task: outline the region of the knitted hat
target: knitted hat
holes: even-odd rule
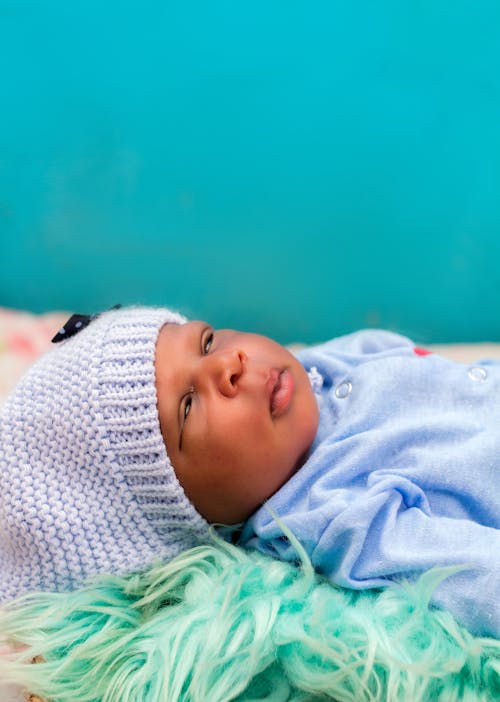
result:
[[[160,430],[155,382],[155,348],[159,331],[165,323],[183,324],[186,319],[168,309],[138,307],[106,312],[91,321],[89,325],[42,357],[24,376],[2,408],[0,423],[0,603],[29,590],[70,590],[95,573],[123,573],[142,569],[159,559],[166,560],[207,538],[209,526],[188,500],[174,473]]]

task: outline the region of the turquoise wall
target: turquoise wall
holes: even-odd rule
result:
[[[500,339],[500,4],[498,0],[264,1],[135,1],[0,0],[0,260],[0,304],[37,311],[59,308],[90,312],[118,302],[168,303],[220,326],[251,328],[285,341],[318,341],[366,325],[394,328],[424,341]]]

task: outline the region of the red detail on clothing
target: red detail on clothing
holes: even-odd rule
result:
[[[420,356],[425,356],[431,354],[432,352],[423,348],[419,347],[414,347],[414,349],[413,349],[415,353],[416,354]]]

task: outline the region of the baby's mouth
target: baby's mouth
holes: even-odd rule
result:
[[[270,390],[270,413],[273,418],[279,417],[287,411],[290,405],[294,389],[294,379],[291,373],[288,369],[281,370],[277,369],[272,369],[268,383],[268,387]]]

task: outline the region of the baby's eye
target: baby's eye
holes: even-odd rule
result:
[[[188,396],[185,401],[183,411],[183,417],[184,421],[186,420],[191,410],[192,402],[192,397]]]
[[[208,332],[203,339],[202,344],[202,348],[203,354],[208,354],[211,348],[214,338],[214,333],[212,332]]]

